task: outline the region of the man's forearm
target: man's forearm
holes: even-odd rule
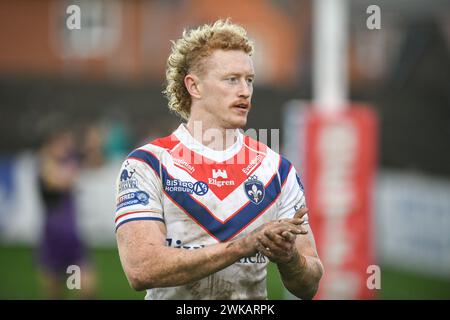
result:
[[[291,262],[284,264],[277,264],[282,280],[286,288],[293,294],[299,298],[304,299],[312,299],[317,291],[319,283],[323,273],[323,268],[319,258],[315,257],[301,255],[297,252]]]
[[[168,287],[184,285],[204,278],[231,265],[242,258],[256,254],[259,241],[258,238],[267,231],[275,231],[279,233],[287,231],[300,234],[296,226],[302,222],[297,219],[288,219],[284,221],[266,222],[244,237],[227,243],[221,243],[198,249],[188,250],[168,247],[164,245],[165,232],[161,224],[149,223],[131,223],[118,231],[117,235],[120,258],[127,277],[132,287],[137,290],[141,290],[159,287]]]
[[[132,269],[128,273],[129,279],[135,289],[140,290],[148,289],[158,287],[167,287],[183,285],[199,280],[227,267],[243,257],[249,255],[248,249],[244,249],[240,240],[214,245],[199,249],[190,250],[173,248],[161,246],[155,247],[148,251],[149,254],[142,256],[141,261],[134,261]]]

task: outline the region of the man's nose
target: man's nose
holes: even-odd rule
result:
[[[240,98],[244,98],[246,99],[250,97],[252,93],[251,83],[250,85],[246,80],[242,81],[240,86],[238,94]]]

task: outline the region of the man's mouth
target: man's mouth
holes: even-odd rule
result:
[[[240,103],[236,104],[233,106],[242,110],[248,110],[250,107],[251,106],[247,103]]]

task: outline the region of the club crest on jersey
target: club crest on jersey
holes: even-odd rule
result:
[[[119,192],[122,192],[129,189],[137,189],[138,187],[138,183],[137,179],[133,178],[134,172],[135,174],[135,169],[129,172],[127,171],[129,170],[125,169],[121,172],[119,186]]]
[[[247,196],[250,200],[251,201],[257,205],[263,201],[265,194],[265,189],[263,183],[259,180],[258,180],[257,176],[253,175],[254,176],[250,176],[248,180],[244,183],[244,189]]]

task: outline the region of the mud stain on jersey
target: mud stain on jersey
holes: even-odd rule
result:
[[[246,292],[247,299],[257,300],[262,299],[266,299],[267,294],[265,290],[265,286],[264,284],[265,280],[265,276],[259,278],[251,277],[249,276],[257,273],[254,265],[241,265],[240,276],[241,280],[239,280],[239,285],[243,288],[245,288]]]
[[[201,292],[204,290],[201,290],[201,281],[198,281],[194,282],[185,286],[185,289],[191,293],[192,297],[192,299],[198,300],[203,299],[201,298],[205,296],[204,292]]]
[[[235,291],[236,285],[229,281],[222,279],[215,274],[213,274],[208,277],[206,282],[207,288],[204,288],[207,290],[208,294],[212,299],[227,300],[232,299]]]

